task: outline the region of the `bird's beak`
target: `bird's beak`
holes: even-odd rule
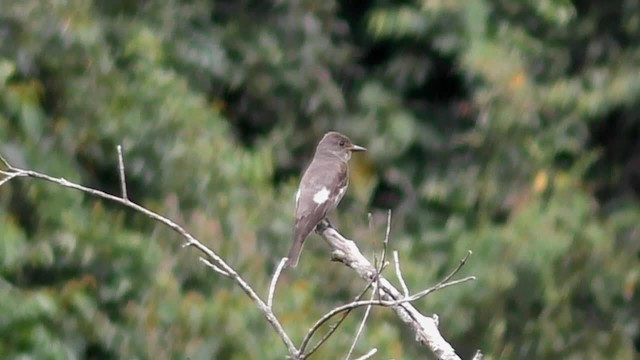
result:
[[[364,147],[357,145],[354,144],[348,149],[353,152],[354,151],[364,151],[368,150]]]

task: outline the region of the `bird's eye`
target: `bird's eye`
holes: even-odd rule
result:
[[[343,147],[345,146],[345,141],[343,140],[342,139],[339,143],[340,146]]]

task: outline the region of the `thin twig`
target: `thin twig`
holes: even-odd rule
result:
[[[346,318],[353,309],[344,312],[342,316],[335,324],[331,326],[329,330],[318,342],[308,353],[304,354],[305,349],[312,338],[314,334],[320,327],[313,328],[309,330],[309,331],[303,340],[299,349],[300,353],[304,355],[304,359],[308,357],[316,351],[323,343],[327,341],[329,337],[333,334]],[[374,280],[371,280],[363,290],[354,299],[354,301],[359,301],[374,284]]]
[[[391,209],[388,209],[387,223],[385,235],[385,242],[387,242],[388,244],[390,234],[391,222],[391,217],[392,213]]]
[[[303,358],[307,358],[320,348],[321,345],[328,340],[331,336],[338,328],[346,318],[353,309],[344,312],[342,316],[335,324],[331,325],[329,329],[312,349],[308,353],[304,354]],[[303,341],[300,352],[302,353],[306,348],[306,344],[309,344]],[[305,348],[302,347],[304,344]],[[311,337],[308,338],[311,339]]]
[[[406,284],[401,272],[399,263],[399,259],[398,252],[394,249],[393,254],[396,274],[398,278],[403,291],[404,296],[407,297],[409,296],[409,291]]]
[[[125,171],[123,156],[122,149],[121,145],[117,145],[118,160],[118,164],[120,180],[121,190],[123,200],[124,199],[128,199],[126,184]]]
[[[368,305],[366,309],[362,320],[357,331],[351,346],[345,358],[347,360],[349,360],[355,348],[357,342],[359,338],[363,331],[365,323],[369,316],[372,305]],[[377,292],[377,283],[374,283],[370,300],[374,300],[375,296]]]
[[[225,276],[230,277],[230,274],[226,272],[219,267],[212,263],[208,260],[202,257],[199,257],[199,260],[205,264],[207,266],[211,268],[215,271]]]
[[[462,267],[466,264],[466,262],[472,254],[473,252],[469,249],[467,253],[460,261],[458,265],[450,274],[440,281],[440,284],[444,283],[450,280],[453,276],[459,272]]]
[[[399,303],[413,302],[422,298],[436,291],[452,286],[466,282],[471,281],[475,281],[477,277],[473,276],[469,276],[461,279],[438,283],[438,284],[430,288],[426,289],[411,296],[405,299],[397,300],[399,301],[395,301]]]
[[[4,179],[0,180],[0,187],[14,178],[19,176],[19,174],[17,173],[7,173],[3,171],[0,171],[0,173],[7,176]]]
[[[387,224],[386,226],[385,237],[383,241],[383,246],[382,259],[379,267],[377,271],[375,279],[377,284],[376,289],[380,289],[379,284],[379,280],[383,270],[387,265],[386,259],[387,255],[389,240],[390,231],[391,223],[391,209],[388,209]]]
[[[378,276],[382,273],[383,267],[387,266],[386,265],[386,259],[389,241],[390,230],[391,224],[391,209],[388,210],[387,222],[384,241],[383,242],[383,250],[381,263],[378,272]]]
[[[367,353],[362,356],[355,359],[353,360],[365,360],[369,359],[378,352],[377,348],[373,348]]]
[[[286,258],[282,258],[278,265],[274,274],[271,281],[268,295],[267,306],[270,309],[272,309],[273,297],[275,292],[276,286],[278,280],[282,270],[288,258],[284,257]]]
[[[12,170],[13,168],[11,164],[0,154],[0,162],[1,162],[8,168],[6,169]]]
[[[355,301],[332,309],[323,316],[314,324],[313,328],[319,327],[334,316],[343,312],[360,307],[372,305],[387,307],[392,307],[413,302],[420,299],[433,292],[452,286],[466,282],[476,280],[476,276],[469,276],[462,279],[441,283],[435,286],[422,291],[414,295],[394,301],[384,300],[365,300]]]

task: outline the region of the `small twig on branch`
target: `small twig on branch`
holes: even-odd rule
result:
[[[395,249],[393,252],[396,274],[397,276],[399,281],[402,288],[404,297],[408,297],[410,294],[400,269],[398,252]]]
[[[0,162],[2,162],[6,167],[6,168],[10,170],[13,169],[12,165],[10,165],[10,164],[0,153]]]
[[[302,355],[303,353],[305,358],[309,357],[312,354],[333,334],[346,318],[353,309],[351,309],[344,312],[342,316],[335,324],[331,326],[329,330],[318,342],[308,353],[304,354],[305,350],[307,346],[314,334],[319,328],[311,329],[310,330],[305,337],[302,342],[299,350]],[[359,301],[373,285],[375,281],[369,281],[366,287],[362,291],[362,292],[355,297],[353,301]]]
[[[345,359],[349,360],[355,348],[357,342],[360,336],[364,329],[364,326],[369,315],[372,305],[368,305],[366,309],[362,320],[357,331],[351,346],[349,350]],[[377,292],[377,281],[373,286],[370,300],[373,301]]]
[[[0,171],[1,174],[6,176],[6,177],[0,180],[0,187],[14,178],[19,176],[19,174],[17,173],[6,172],[4,171]]]
[[[226,272],[208,260],[202,257],[199,257],[199,260],[205,264],[207,266],[211,268],[215,271],[225,276],[230,277],[230,274]]]
[[[285,264],[288,259],[288,258],[284,257],[286,258],[282,258],[277,267],[271,281],[267,301],[267,306],[269,309],[273,309],[272,308],[273,299],[278,279]]]
[[[386,259],[388,248],[390,232],[391,222],[391,211],[389,208],[388,213],[385,234],[385,236],[383,242],[383,247],[382,260],[380,266],[378,270],[378,275],[380,275],[381,274],[383,269],[386,265]]]
[[[469,276],[462,279],[452,281],[444,283],[440,283],[432,287],[408,297],[397,300],[360,300],[356,301],[336,307],[328,312],[319,319],[314,325],[312,329],[320,326],[332,318],[332,317],[345,311],[349,311],[356,308],[373,305],[388,307],[393,307],[413,302],[420,299],[433,292],[452,286],[477,279],[473,276]]]
[[[382,259],[376,275],[376,282],[378,282],[383,270],[387,266],[386,260],[388,248],[390,232],[391,222],[391,208],[388,211],[386,227],[385,236],[383,242],[383,248]],[[376,286],[376,289],[379,289],[379,286]]]
[[[391,225],[391,217],[392,213],[391,209],[388,209],[387,219],[387,223],[386,227],[385,236],[384,242],[388,244],[389,240]]]
[[[466,262],[472,254],[473,252],[470,250],[468,250],[466,255],[460,261],[458,265],[450,274],[440,281],[440,284],[448,282],[453,276],[455,276],[466,263]]]
[[[117,145],[118,160],[118,164],[120,180],[121,190],[121,194],[123,199],[128,199],[126,184],[125,171],[122,149],[121,145]]]
[[[378,352],[376,348],[373,348],[367,353],[362,356],[355,359],[353,360],[365,360],[369,359]]]

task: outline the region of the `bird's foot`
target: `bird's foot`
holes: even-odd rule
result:
[[[331,228],[335,229],[330,222],[328,218],[325,218],[316,226],[315,230],[317,233],[321,233],[325,230],[329,228]]]

